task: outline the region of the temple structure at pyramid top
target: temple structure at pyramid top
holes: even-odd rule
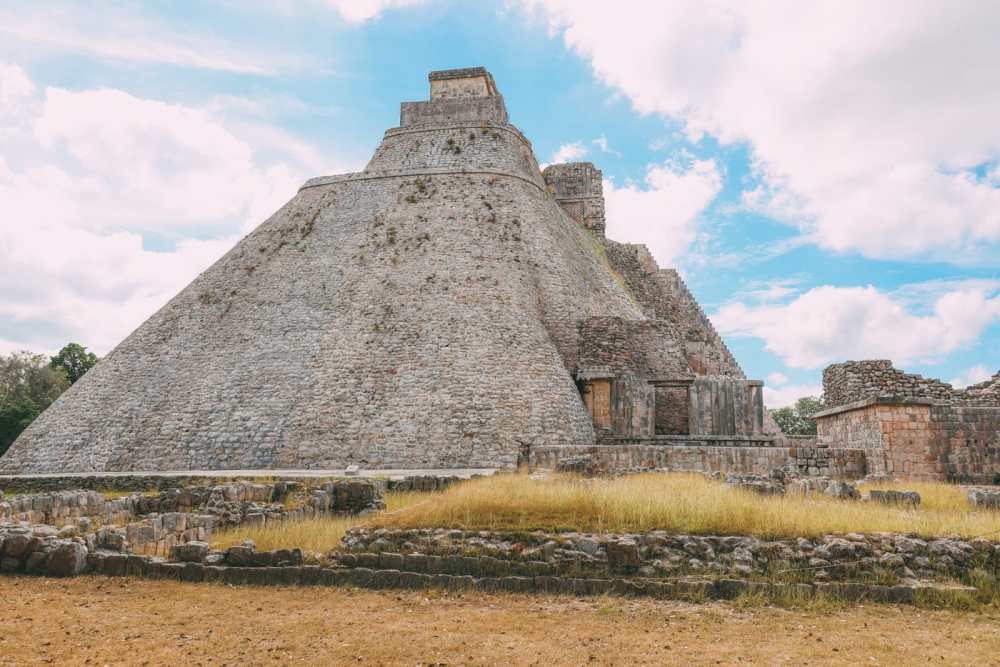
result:
[[[761,382],[748,380],[676,271],[658,267],[645,246],[607,240],[601,172],[592,163],[553,164],[541,172],[529,141],[509,122],[506,107],[491,74],[479,67],[430,73],[430,100],[402,103],[399,127],[390,129],[362,172],[313,178],[287,203],[137,329],[28,428],[0,461],[1,473],[294,469],[512,468],[520,464],[551,466],[580,455],[617,468],[662,467],[743,470],[778,468],[792,457],[764,413]]]

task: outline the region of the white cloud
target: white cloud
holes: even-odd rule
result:
[[[621,158],[622,154],[618,151],[610,147],[609,143],[605,135],[602,134],[601,136],[593,140],[592,143],[598,146],[602,153],[606,153],[614,155],[617,157]]]
[[[228,44],[213,35],[169,28],[160,21],[149,20],[130,7],[118,4],[98,3],[86,6],[69,3],[23,3],[15,9],[0,7],[0,38],[8,44],[18,44],[23,52],[52,51],[78,53],[110,60],[135,63],[158,64],[259,75],[271,75],[283,70],[302,70],[313,63],[301,57],[290,53],[268,53],[259,43],[242,45]]]
[[[951,379],[950,384],[957,388],[962,388],[988,380],[993,377],[993,373],[988,370],[984,365],[980,364],[968,369],[962,376]]]
[[[767,377],[767,384],[775,386],[780,386],[786,384],[788,381],[788,377],[782,373],[776,371],[771,373]]]
[[[553,154],[548,164],[560,164],[570,162],[577,161],[587,155],[588,151],[587,147],[580,141],[573,142],[561,145]]]
[[[73,339],[103,354],[226,250],[245,232],[287,201],[306,177],[325,172],[315,154],[294,142],[284,151],[285,133],[262,124],[233,123],[205,109],[140,98],[112,89],[73,91],[56,88],[38,89],[17,65],[0,65],[0,98],[19,100],[18,104],[0,107],[0,197],[5,206],[0,230],[0,351],[21,348],[50,352]],[[149,250],[147,237],[167,249],[160,251]]]
[[[328,0],[329,4],[337,10],[346,21],[357,23],[363,22],[376,17],[382,12],[387,9],[411,6],[421,4],[424,0]]]
[[[772,302],[781,301],[790,297],[800,291],[799,284],[801,279],[795,278],[784,278],[766,281],[754,280],[748,281],[742,288],[733,295],[733,300],[752,300],[758,302]]]
[[[797,225],[816,244],[838,251],[857,251],[873,257],[933,258],[961,262],[993,262],[1000,245],[1000,190],[995,179],[975,177],[973,169],[1000,159],[1000,39],[1000,8],[994,3],[965,3],[959,8],[946,3],[893,1],[877,2],[803,3],[789,0],[759,3],[682,0],[618,4],[569,0],[522,0],[522,4],[541,11],[569,47],[590,61],[597,77],[627,95],[640,112],[660,113],[682,121],[690,140],[709,132],[723,143],[748,142],[761,186],[748,191],[744,203]]]
[[[971,288],[946,292],[935,299],[927,314],[914,314],[902,302],[870,286],[848,288],[821,286],[807,291],[786,304],[764,304],[752,306],[737,302],[724,305],[711,318],[721,334],[762,338],[767,349],[780,357],[791,367],[814,368],[843,359],[890,358],[898,365],[931,360],[975,342],[988,326],[1000,319],[1000,295],[981,289]]]
[[[722,185],[722,178],[716,163],[711,160],[688,160],[689,164],[685,165],[675,162],[650,165],[647,170],[644,189],[630,183],[619,187],[611,180],[604,181],[608,238],[622,242],[647,244],[660,266],[673,266],[694,241],[697,235],[697,221],[699,216],[718,194]]]
[[[763,399],[765,406],[769,409],[774,409],[791,406],[799,399],[805,397],[820,397],[823,393],[822,385],[810,384],[787,384],[779,387],[768,385],[764,387]]]

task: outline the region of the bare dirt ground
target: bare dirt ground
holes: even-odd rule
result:
[[[0,578],[0,665],[48,664],[71,665],[157,665],[386,664],[413,665],[512,664],[523,665],[645,664],[878,665],[951,664],[1000,665],[1000,610],[969,612],[872,605],[793,610],[726,603],[693,604],[667,601],[469,594],[449,595],[435,593],[313,588],[239,588],[158,581],[85,577],[74,579]]]

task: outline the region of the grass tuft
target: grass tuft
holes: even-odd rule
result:
[[[370,522],[375,517],[342,516],[333,515],[299,521],[291,521],[269,524],[262,527],[238,527],[220,531],[213,536],[211,545],[213,549],[223,550],[241,543],[246,539],[252,539],[259,550],[268,551],[278,549],[299,547],[305,551],[322,554],[338,546],[347,529]],[[408,507],[433,498],[436,494],[413,492],[391,492],[386,495],[386,514],[400,511]]]

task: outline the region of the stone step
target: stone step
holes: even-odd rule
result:
[[[690,600],[734,599],[743,595],[759,595],[772,599],[806,599],[820,595],[843,600],[906,604],[914,604],[932,595],[941,600],[973,596],[978,592],[974,587],[924,583],[914,586],[899,585],[893,586],[846,582],[809,584],[709,578],[650,579],[621,577],[591,578],[546,575],[534,576],[474,576],[470,574],[431,574],[394,569],[375,569],[363,567],[322,567],[314,565],[275,567],[238,567],[166,562],[160,559],[133,555],[111,555],[89,559],[90,573],[108,576],[130,576],[198,583],[220,583],[230,585],[284,586],[350,586],[374,589],[431,589],[463,591],[562,594],[581,596],[614,595]]]

